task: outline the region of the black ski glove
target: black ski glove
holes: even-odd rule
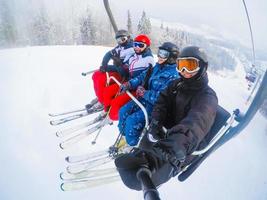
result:
[[[124,82],[126,83],[121,84],[119,89],[119,93],[122,94],[126,92],[126,91],[131,89],[131,86],[129,82]]]
[[[160,149],[170,155],[170,158],[174,158],[173,157],[179,161],[182,162],[185,160],[187,153],[187,139],[185,135],[180,133],[177,133],[173,134],[164,139],[159,140],[155,145],[155,147]]]
[[[149,127],[147,133],[148,138],[151,142],[155,142],[156,141],[152,141],[154,140],[152,139],[157,140],[165,138],[165,134],[163,133],[162,126],[157,120],[153,119],[152,118],[151,124],[150,122]],[[153,138],[150,137],[152,136]]]
[[[102,72],[107,72],[107,70],[108,66],[106,65],[102,66],[100,66],[99,70]]]

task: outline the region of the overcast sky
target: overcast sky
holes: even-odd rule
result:
[[[208,25],[211,29],[215,30],[226,37],[231,39],[240,40],[249,47],[250,45],[250,34],[245,11],[242,0],[164,0],[160,1],[156,0],[109,0],[113,12],[116,20],[121,22],[117,25],[124,28],[126,25],[121,23],[126,23],[127,12],[128,8],[134,18],[139,19],[144,9],[149,17],[165,21],[182,23],[191,26],[199,26]],[[246,0],[247,7],[249,12],[254,36],[256,50],[263,49],[267,49],[267,43],[266,39],[267,33],[267,0]],[[68,12],[71,8],[78,9],[85,9],[87,5],[92,8],[93,12],[103,13],[103,16],[107,17],[107,16],[104,10],[103,0],[75,0],[75,2],[72,0],[40,0],[36,1],[32,0],[14,0],[19,7],[19,5],[36,7],[40,3],[44,2],[50,11],[57,13]]]
[[[148,16],[168,21],[184,23],[184,24],[196,26],[205,24],[221,33],[227,37],[235,39],[242,39],[243,43],[250,43],[250,34],[245,11],[242,0],[168,0],[160,1],[148,0],[110,0],[110,5],[123,14],[124,10],[130,9],[132,15],[136,15],[140,16],[140,14],[144,9]],[[255,42],[256,49],[267,49],[266,35],[267,35],[267,0],[246,0],[246,4],[250,15]]]

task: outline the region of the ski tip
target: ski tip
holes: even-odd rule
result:
[[[59,146],[63,151],[65,149],[63,144],[61,143],[60,142]]]
[[[62,191],[66,191],[64,188],[64,183],[61,183],[60,188]]]
[[[56,134],[57,137],[61,137],[60,132],[61,131],[57,131]]]
[[[71,170],[70,166],[67,166],[66,169],[67,172],[71,174],[72,173]]]
[[[67,156],[66,158],[65,156],[65,161],[68,162],[70,162],[69,156]]]
[[[64,180],[64,174],[63,176],[64,173],[62,171],[59,175],[60,179],[63,180]]]

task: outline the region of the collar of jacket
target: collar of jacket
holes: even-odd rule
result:
[[[135,54],[140,55],[143,57],[152,56],[153,57],[150,47],[147,47],[145,50],[139,53],[135,53]]]
[[[208,78],[207,73],[204,73],[202,76],[198,77],[195,79],[186,79],[181,77],[178,82],[177,85],[176,89],[179,89],[184,91],[185,92],[190,92],[199,90],[208,86]]]

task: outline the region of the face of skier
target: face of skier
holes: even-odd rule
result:
[[[147,45],[145,43],[139,42],[134,42],[134,50],[137,54],[140,53],[141,53],[146,49]]]
[[[121,36],[117,38],[116,39],[118,44],[121,45],[127,42],[127,38],[128,40],[127,36]]]
[[[157,52],[158,59],[158,63],[161,64],[162,64],[166,61],[167,61],[168,58],[170,54],[169,52],[163,49],[158,49],[158,54]]]
[[[178,58],[177,61],[177,69],[180,74],[185,78],[191,78],[197,74],[200,68],[199,65],[199,60],[195,58],[191,57],[187,57],[185,58]]]
[[[163,64],[166,60],[167,62],[167,58],[164,58],[158,57],[158,63],[161,64]]]
[[[191,78],[197,74],[197,72],[192,73],[188,73],[188,72],[184,70],[185,71],[180,72],[180,73],[183,77],[187,79]]]

